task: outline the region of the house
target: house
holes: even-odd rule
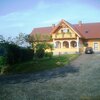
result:
[[[53,51],[54,55],[59,54],[73,53],[77,53],[84,52],[86,46],[91,47],[92,47],[94,52],[100,52],[100,23],[82,23],[81,21],[77,24],[73,24],[73,25],[66,21],[62,19],[58,24],[59,25],[54,25],[54,24],[50,27],[46,27],[34,28],[32,32],[31,31],[31,36],[36,34],[40,34],[42,36],[46,36],[43,38],[39,40],[42,41],[47,39],[45,37],[51,36],[50,37],[52,38],[49,40],[46,41],[54,45],[54,49]]]

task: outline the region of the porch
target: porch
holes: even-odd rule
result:
[[[54,48],[54,50],[53,51],[55,55],[60,54],[64,54],[75,53],[79,53],[79,39],[77,36],[77,39],[69,40],[53,40]]]

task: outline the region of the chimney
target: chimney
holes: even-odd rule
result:
[[[52,28],[56,27],[55,26],[55,24],[52,24]]]
[[[80,21],[78,23],[80,27],[82,25],[82,21]]]

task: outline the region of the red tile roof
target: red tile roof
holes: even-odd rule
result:
[[[39,28],[34,28],[32,32],[31,31],[31,35],[38,34],[49,34],[53,28],[54,27],[41,27]]]
[[[81,25],[77,24],[71,25],[73,24],[70,24],[73,29],[80,35],[81,35],[82,38],[90,39],[91,38],[100,38],[100,23],[82,23]],[[31,31],[31,35],[37,34],[41,34],[45,35],[46,34],[50,35],[50,34],[53,29],[53,27],[42,27],[40,28],[34,28],[32,32]]]
[[[54,27],[41,27],[39,28],[34,28],[30,35],[33,36],[35,41],[47,41],[51,40],[51,36],[50,33],[53,28]]]
[[[81,35],[85,38],[89,39],[90,38],[100,38],[100,23],[85,23],[87,24],[83,24],[79,25],[79,24],[74,25],[74,26],[79,33]]]

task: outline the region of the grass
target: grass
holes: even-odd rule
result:
[[[4,84],[0,85],[0,100],[100,100],[100,55],[98,54],[92,54],[94,55],[89,55],[89,57],[87,58],[85,58],[85,63],[83,59],[79,57],[78,60],[80,60],[80,62],[79,71],[75,73],[66,73],[63,77],[61,76],[57,76],[59,77],[52,78],[46,81],[42,81],[42,83],[39,79],[38,81],[32,81],[24,83],[18,82],[20,83],[12,84]],[[42,79],[40,80],[45,80],[46,79]]]
[[[36,59],[35,59],[32,61],[24,63],[14,65],[10,67],[9,66],[9,70],[8,68],[6,72],[9,74],[10,73],[11,74],[20,73],[24,73],[37,72],[45,70],[54,69],[52,68],[62,67],[68,64],[69,62],[70,64],[70,60],[71,61],[80,55],[77,54],[72,54],[68,55],[64,55],[58,56],[54,56],[51,58]]]

